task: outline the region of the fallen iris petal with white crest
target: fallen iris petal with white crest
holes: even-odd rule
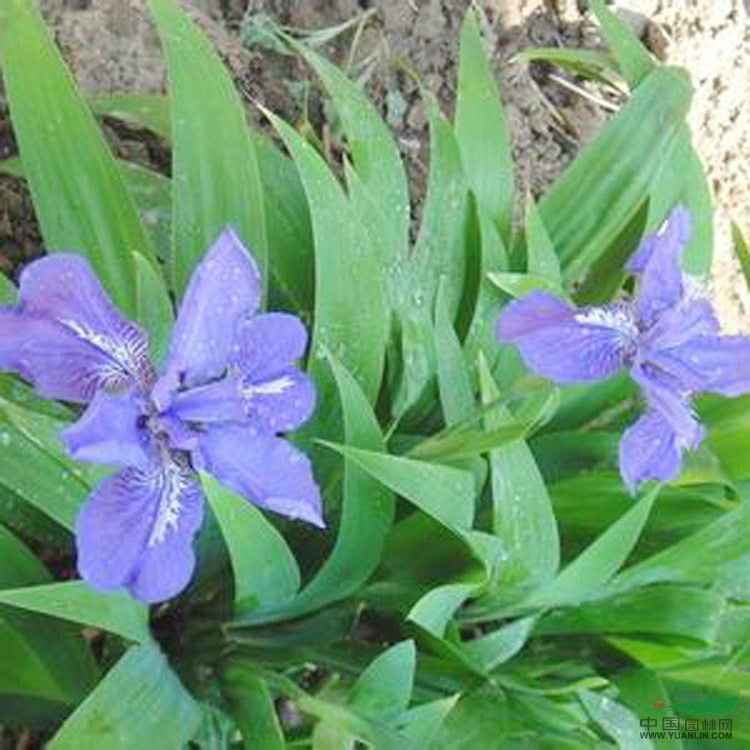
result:
[[[682,272],[682,253],[689,235],[689,213],[682,207],[675,208],[659,233],[646,237],[626,267],[639,278],[636,297],[607,305],[576,308],[548,293],[539,290],[511,303],[502,311],[497,328],[500,340],[515,344],[528,367],[543,376],[560,383],[577,383],[607,379],[625,366],[643,393],[647,411],[623,434],[620,446],[620,473],[632,492],[640,482],[649,479],[669,481],[681,471],[683,451],[697,448],[705,433],[693,410],[691,399],[696,392],[709,391],[731,396],[750,391],[750,336],[723,336],[709,301],[702,296],[699,283]]]
[[[148,357],[148,339],[137,325],[123,318],[110,301],[88,263],[77,255],[58,254],[33,262],[21,273],[19,305],[0,308],[0,369],[16,371],[46,397],[90,404],[80,419],[61,434],[73,458],[122,467],[120,473],[104,478],[81,509],[75,525],[79,572],[93,587],[104,590],[126,588],[141,601],[158,602],[175,596],[190,582],[195,564],[192,541],[202,523],[203,495],[195,470],[204,469],[260,507],[322,526],[321,497],[307,457],[278,435],[296,428],[309,418],[316,406],[314,385],[295,364],[307,347],[307,331],[296,316],[278,313],[259,314],[260,280],[256,265],[234,231],[225,229],[196,269],[181,303],[163,375],[159,376]]]

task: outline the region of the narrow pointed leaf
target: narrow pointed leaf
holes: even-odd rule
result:
[[[78,750],[82,747],[94,747],[98,750],[131,750],[138,747],[153,747],[176,748],[185,746],[196,731],[200,718],[199,706],[186,691],[156,645],[146,644],[132,647],[109,672],[97,687],[65,722],[49,743],[50,750]]]
[[[171,134],[169,99],[161,93],[142,93],[123,93],[101,94],[86,97],[89,105],[95,114],[121,120],[137,127],[144,127],[168,140]]]
[[[149,6],[159,34],[167,63],[172,132],[173,216],[173,250],[171,259],[173,279],[178,292],[183,291],[192,271],[226,224],[233,226],[250,249],[266,279],[267,253],[263,196],[254,146],[242,102],[229,73],[205,36],[181,10],[176,0],[150,0]]]
[[[504,663],[521,651],[531,634],[536,621],[536,617],[527,617],[515,620],[502,625],[496,629],[477,638],[464,643],[462,647],[467,657],[480,666],[483,672],[488,673]]]
[[[653,710],[654,700],[659,699],[667,706],[671,705],[673,702],[665,684],[656,673],[640,667],[633,667],[617,673],[613,678],[613,682],[618,691],[618,700],[635,712],[637,717],[648,717]],[[678,738],[671,738],[665,737],[653,743],[658,750],[683,750],[685,744]]]
[[[471,7],[466,14],[461,27],[459,74],[455,121],[455,129],[468,182],[481,210],[491,217],[503,241],[509,241],[514,198],[514,171],[509,133],[497,85],[484,49],[476,13]]]
[[[1,0],[0,5],[0,59],[15,134],[46,247],[51,251],[77,252],[87,256],[97,270],[103,283],[122,310],[131,316],[135,314],[135,279],[132,253],[142,253],[153,258],[153,249],[117,166],[94,117],[80,95],[32,0]]]
[[[668,68],[657,68],[644,80],[618,114],[605,126],[596,139],[586,146],[539,203],[539,211],[560,259],[566,281],[571,282],[582,277],[590,266],[619,234],[647,196],[653,182],[668,156],[681,126],[690,101],[690,87],[682,72]]]
[[[25,539],[53,550],[69,550],[72,542],[68,533],[40,510],[24,500],[20,495],[0,483],[0,523],[6,526],[9,530]]]
[[[335,389],[326,368],[319,356],[330,350],[355,377],[370,400],[374,400],[381,378],[388,318],[382,295],[379,264],[373,256],[369,239],[336,179],[322,158],[287,124],[269,114],[297,165],[309,203],[315,246],[315,324],[313,332],[311,373],[315,379],[324,383],[319,414],[327,414],[326,400],[336,401]]]
[[[560,47],[528,47],[521,50],[514,58],[518,60],[547,62],[569,70],[575,74],[584,78],[592,79],[610,86],[616,87],[612,80],[612,74],[617,73],[618,68],[611,54],[597,50]]]
[[[750,594],[746,576],[738,577],[736,571],[742,566],[750,566],[750,537],[744,532],[750,519],[750,509],[744,505],[724,515],[693,534],[622,571],[613,581],[611,590],[619,592],[654,583],[669,581],[673,582],[700,583],[714,587],[738,598],[744,598]]]
[[[169,345],[173,321],[173,309],[168,290],[159,270],[152,262],[143,256],[137,255],[135,259],[136,268],[138,317],[148,334],[151,358],[154,362],[161,363]]]
[[[303,690],[293,681],[280,674],[266,672],[262,673],[269,687],[291,698],[303,713],[313,716],[336,727],[342,732],[353,735],[372,747],[382,750],[416,750],[415,745],[406,738],[382,722],[369,720],[341,705],[312,695]],[[255,671],[251,665],[236,664],[234,668]]]
[[[135,203],[142,221],[155,247],[156,258],[146,258],[150,262],[161,262],[166,263],[171,255],[172,187],[171,179],[156,171],[128,161],[120,160],[118,164],[127,188]]]
[[[62,583],[54,583],[21,588],[0,590],[0,603],[26,610],[43,614],[111,632],[133,641],[144,642],[150,639],[148,627],[148,613],[146,608],[123,592],[102,593],[95,591],[82,581],[71,581]]]
[[[612,50],[623,75],[631,87],[636,87],[655,69],[656,63],[630,27],[605,5],[604,0],[591,0],[591,7],[599,21],[604,39]]]
[[[283,750],[286,746],[282,729],[279,722],[272,696],[265,682],[258,676],[238,670],[227,669],[222,676],[222,692],[229,704],[230,710],[241,732],[246,750]]]
[[[410,458],[440,462],[450,462],[470,458],[474,458],[486,452],[523,437],[527,431],[528,426],[509,419],[507,423],[497,429],[487,430],[462,430],[456,429],[443,436],[439,435],[429,438],[415,446],[409,453]]]
[[[527,270],[529,274],[547,279],[560,287],[562,279],[560,265],[556,252],[533,198],[529,197],[527,202],[525,222],[525,233],[527,256]]]
[[[457,320],[466,277],[466,255],[465,240],[469,217],[469,198],[457,139],[448,121],[441,112],[437,100],[431,94],[423,93],[430,127],[430,165],[427,188],[421,223],[411,258],[414,276],[407,278],[413,286],[402,291],[407,301],[432,313],[439,291],[443,297],[442,302],[450,319]],[[415,296],[422,291],[422,304]]]
[[[461,577],[461,582],[445,584],[432,589],[419,599],[408,613],[407,620],[415,630],[424,646],[444,659],[473,675],[486,676],[485,666],[474,657],[456,635],[454,620],[460,607],[489,580],[487,567],[472,573],[472,582],[465,582]]]
[[[472,524],[476,491],[474,479],[469,472],[455,468],[347,446],[325,443],[331,448],[351,460],[388,488],[407,499],[423,511],[451,529],[468,529]]]
[[[0,474],[3,484],[47,515],[68,529],[72,529],[77,511],[90,489],[85,480],[75,474],[59,452],[53,453],[36,443],[0,410]]]
[[[436,376],[437,358],[434,345],[433,318],[439,290],[445,314],[453,322],[459,318],[466,277],[466,237],[469,218],[469,201],[457,141],[450,125],[441,113],[434,97],[424,95],[430,126],[430,167],[424,209],[417,239],[411,256],[386,278],[391,294],[396,300],[398,324],[401,337],[401,382],[394,396],[394,413],[400,416],[422,399],[429,401],[428,388]]]
[[[501,308],[503,295],[499,289],[490,279],[490,272],[501,273],[507,271],[508,263],[506,248],[495,225],[486,213],[477,209],[477,219],[481,256],[479,286],[473,315],[464,344],[467,359],[471,366],[475,367],[480,351],[486,356],[491,368],[499,355],[500,349],[496,344],[495,324]]]
[[[637,542],[650,513],[660,487],[656,487],[650,490],[627,512],[601,535],[561,572],[555,579],[536,591],[523,602],[523,606],[546,608],[557,606],[578,604],[598,592],[600,588],[610,580],[624,563]]]
[[[544,617],[536,631],[539,635],[564,634],[587,634],[592,633],[639,637],[646,635],[658,638],[677,638],[701,641],[707,646],[717,641],[721,621],[726,609],[724,597],[719,593],[692,586],[672,584],[654,584],[629,591],[625,593],[583,603],[571,608],[556,610]]]
[[[292,309],[301,314],[312,314],[314,302],[314,247],[308,205],[303,185],[292,160],[285,156],[265,137],[254,133],[255,145],[264,197],[267,241],[269,258],[269,309]]]
[[[356,173],[369,198],[375,216],[370,217],[374,224],[375,236],[382,237],[381,250],[387,254],[380,258],[381,264],[387,266],[396,258],[405,256],[407,252],[409,227],[409,199],[405,170],[394,139],[374,106],[367,98],[362,90],[329,61],[301,43],[294,47],[313,68],[322,81],[333,101],[344,128]]]
[[[7,304],[16,304],[18,297],[18,291],[16,285],[4,274],[0,272],[0,304],[4,305]]]
[[[238,608],[271,607],[289,601],[298,591],[300,580],[299,570],[295,559],[281,535],[254,505],[224,487],[211,477],[204,474],[202,480],[204,489],[221,528],[228,550],[234,573],[234,600]]]
[[[564,298],[559,282],[553,281],[549,278],[536,275],[513,272],[494,272],[487,275],[489,280],[499,289],[516,298],[521,298],[536,290],[542,290]]]
[[[416,663],[416,650],[412,641],[404,641],[390,647],[378,656],[357,679],[348,698],[348,705],[363,715],[387,721],[396,717],[408,707],[412,693]]]
[[[435,322],[435,348],[437,359],[438,388],[446,426],[452,426],[468,418],[476,405],[468,368],[461,345],[444,302],[444,296],[441,290],[438,294]]]
[[[508,560],[499,573],[505,585],[525,586],[542,584],[551,580],[557,571],[560,559],[560,544],[556,521],[545,483],[533,455],[525,441],[516,440],[490,451],[491,486],[493,509],[493,531],[501,540],[508,553]],[[480,360],[480,383],[483,403],[487,404],[497,400],[500,392],[484,360]],[[499,405],[486,416],[485,425],[488,430],[501,429],[511,418],[509,412]]]
[[[394,513],[394,499],[391,492],[351,460],[347,460],[345,466],[342,510],[337,539],[331,554],[300,594],[286,607],[264,619],[290,618],[302,615],[353,594],[365,583],[380,562],[386,534],[391,525]],[[384,451],[383,438],[375,416],[362,390],[353,377],[333,355],[328,356],[341,401],[347,445],[375,451]]]
[[[644,740],[641,735],[642,731],[638,716],[620,703],[607,696],[588,690],[581,690],[579,694],[580,699],[590,716],[616,743],[619,750],[647,750],[654,746],[648,740]]]
[[[710,273],[713,251],[714,231],[713,206],[711,191],[703,165],[693,146],[690,130],[685,122],[679,129],[676,140],[651,191],[649,198],[647,232],[657,232],[675,205],[681,203],[690,211],[691,230],[683,256],[683,266],[688,273],[705,277]]]
[[[97,676],[96,666],[84,640],[68,623],[57,622],[32,612],[25,612],[14,607],[0,606],[0,646],[3,656],[3,667],[0,671],[0,696],[21,695],[26,700],[33,698],[43,699],[69,707],[79,701],[93,685]],[[0,524],[0,588],[31,586],[46,583],[50,578],[45,568],[27,548]]]
[[[451,619],[461,605],[474,590],[477,586],[472,583],[454,583],[434,588],[418,601],[408,614],[408,620],[415,622],[426,631],[439,638],[443,637]]]
[[[732,224],[732,236],[734,248],[746,286],[750,291],[750,249],[741,229],[734,221]]]
[[[420,748],[428,748],[435,747],[434,743],[446,719],[458,701],[459,696],[455,695],[420,705],[408,710],[401,718],[399,722],[399,728],[402,734]]]

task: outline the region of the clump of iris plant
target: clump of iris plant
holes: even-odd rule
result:
[[[148,355],[146,334],[116,310],[86,260],[76,255],[59,254],[34,261],[21,273],[19,305],[0,308],[0,369],[16,371],[47,398],[89,404],[81,419],[60,434],[73,458],[121,467],[119,472],[104,478],[81,508],[75,525],[79,572],[91,586],[103,590],[126,588],[136,598],[153,603],[173,597],[188,585],[196,563],[192,541],[202,522],[204,500],[196,470],[204,470],[260,507],[322,526],[320,495],[307,457],[277,434],[293,430],[308,419],[316,406],[314,384],[293,363],[305,354],[307,331],[296,316],[278,313],[258,314],[261,292],[258,267],[233,230],[224,231],[195,270],[182,300],[163,372],[158,374]]]
[[[544,377],[563,384],[609,379],[624,367],[639,387],[646,405],[643,415],[623,433],[618,457],[622,479],[632,492],[642,480],[672,480],[680,473],[684,451],[698,448],[705,434],[692,406],[692,395],[705,390],[732,397],[750,391],[750,337],[721,335],[716,317],[700,282],[682,271],[682,253],[689,236],[690,218],[685,208],[675,207],[659,233],[646,237],[626,266],[638,279],[635,297],[600,306],[574,307],[551,294],[537,290],[505,307],[496,327],[501,341],[515,344],[528,367]]]

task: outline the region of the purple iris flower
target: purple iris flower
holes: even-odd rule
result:
[[[316,406],[314,385],[294,363],[307,347],[307,332],[297,316],[279,313],[258,314],[261,291],[258,269],[235,232],[225,229],[196,269],[180,305],[165,366],[160,377],[148,356],[148,341],[142,330],[115,309],[87,262],[77,255],[57,254],[32,263],[21,273],[19,305],[0,309],[0,369],[17,371],[45,397],[89,404],[81,418],[60,434],[73,458],[121,467],[119,472],[102,480],[78,513],[76,532],[79,572],[90,585],[100,590],[127,588],[135,598],[148,602],[164,601],[180,592],[189,583],[196,563],[192,543],[203,517],[203,495],[195,470],[202,469],[264,509],[323,526],[320,495],[308,458],[277,434],[293,430],[308,419]]]
[[[501,341],[515,344],[528,367],[541,375],[562,384],[608,379],[624,366],[641,390],[647,408],[641,417],[623,433],[619,452],[620,473],[632,493],[642,480],[673,480],[681,470],[683,451],[697,448],[705,433],[693,410],[690,398],[698,391],[710,391],[733,397],[750,390],[750,336],[721,336],[718,321],[699,281],[682,273],[681,256],[689,234],[690,216],[685,208],[676,206],[658,234],[647,236],[630,260],[626,268],[638,277],[636,296],[606,305],[576,308],[546,292],[534,291],[524,298],[510,303],[501,313],[497,330]]]

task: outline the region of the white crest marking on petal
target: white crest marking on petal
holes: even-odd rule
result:
[[[105,383],[111,382],[115,385],[123,375],[131,375],[139,379],[144,375],[144,365],[147,361],[147,345],[145,340],[134,327],[128,326],[121,332],[121,336],[117,338],[103,334],[94,330],[86,324],[78,321],[67,319],[57,319],[59,323],[71,330],[79,338],[94,346],[114,360],[115,364],[108,367],[103,367],[103,379]]]
[[[182,506],[180,499],[182,492],[188,485],[188,478],[184,470],[175,464],[169,461],[162,470],[151,476],[152,480],[158,484],[160,497],[155,522],[146,546],[152,547],[164,541],[168,532],[178,528]]]
[[[92,344],[106,353],[119,360],[125,359],[130,356],[129,350],[120,342],[93,330],[85,324],[77,321],[66,319],[59,319],[59,322],[75,333],[78,337],[87,342]]]
[[[638,333],[637,327],[631,311],[624,306],[610,306],[608,307],[593,307],[588,310],[577,313],[574,317],[577,322],[584,324],[596,325],[614,330],[626,337],[635,337]]]
[[[242,392],[245,397],[251,397],[256,394],[269,395],[280,395],[295,384],[293,379],[286,375],[282,377],[265,383],[255,384],[250,384],[243,386]]]

